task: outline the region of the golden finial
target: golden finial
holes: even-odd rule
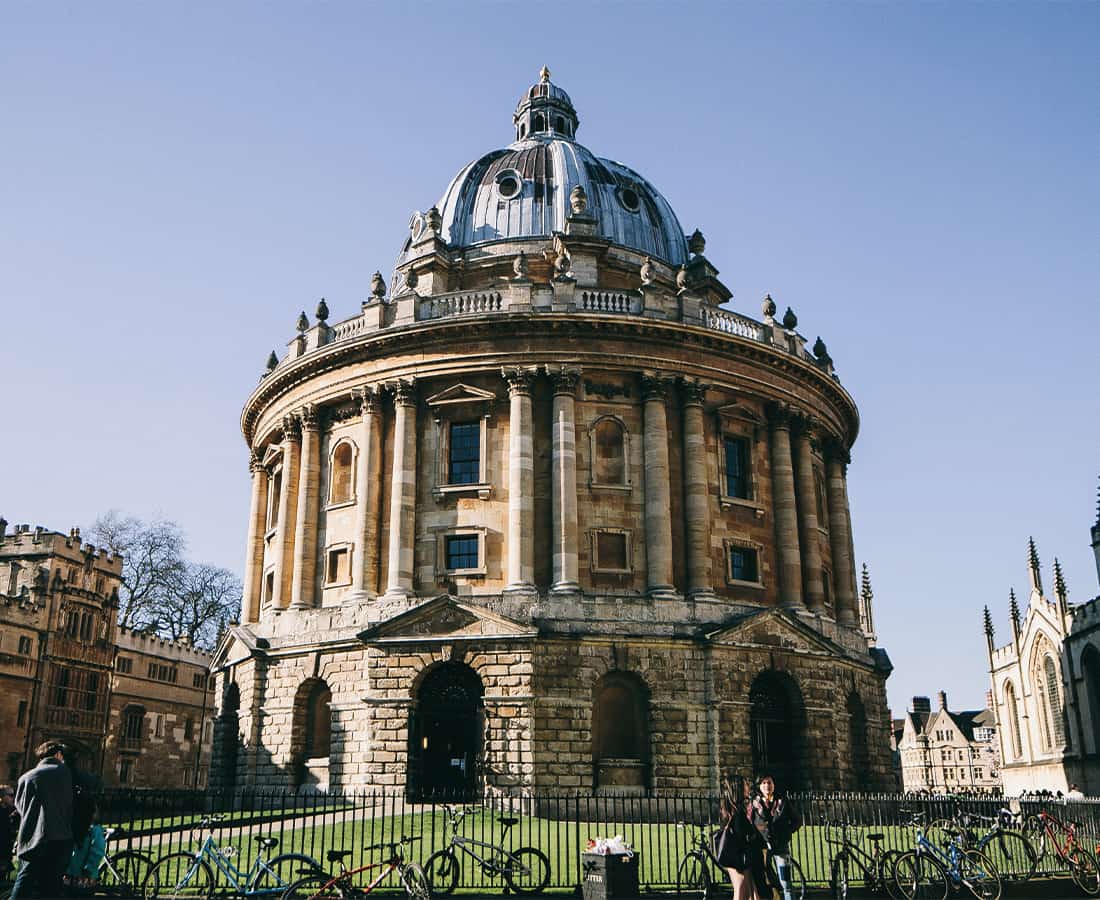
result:
[[[540,72],[540,81],[544,83],[549,82],[551,73],[548,67],[544,65]]]

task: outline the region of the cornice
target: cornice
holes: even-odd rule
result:
[[[664,320],[612,315],[540,312],[504,314],[427,321],[396,328],[389,328],[319,348],[268,375],[249,396],[241,415],[241,429],[251,446],[255,424],[263,409],[290,390],[321,375],[363,361],[405,357],[440,347],[453,352],[458,345],[484,339],[552,338],[556,335],[642,339],[681,350],[686,345],[759,366],[780,374],[815,391],[832,406],[838,420],[845,422],[847,434],[840,437],[849,447],[858,435],[860,414],[848,390],[813,363],[767,344],[702,327]],[[799,405],[793,398],[783,395],[771,396],[761,390],[761,398]],[[707,375],[716,388],[723,384],[716,376]],[[537,356],[540,350],[532,346],[528,354]],[[570,348],[570,355],[578,355],[576,346]]]

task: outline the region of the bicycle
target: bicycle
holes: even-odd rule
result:
[[[112,840],[118,840],[125,837],[125,831],[119,827],[106,827],[104,831],[106,850],[97,872],[98,882],[95,893],[126,898],[132,898],[140,896],[147,877],[155,863],[152,857],[140,851],[129,849],[112,854],[110,846]]]
[[[996,816],[983,816],[962,811],[957,805],[952,818],[935,820],[928,828],[927,835],[932,842],[944,846],[951,841],[949,832],[956,831],[962,834],[964,845],[984,853],[997,870],[1002,879],[1020,883],[1026,882],[1035,874],[1040,856],[1026,835],[1010,826],[1018,822],[1020,816],[1003,807]],[[979,837],[975,832],[973,825],[988,825],[987,830]]]
[[[857,828],[849,823],[826,823],[825,841],[840,847],[830,864],[830,886],[835,900],[845,900],[850,887],[855,887],[861,882],[870,891],[877,894],[885,894],[895,900],[900,900],[893,877],[895,863],[901,852],[897,850],[883,850],[884,835],[880,832],[866,835],[872,846],[870,853],[854,841],[849,835]]]
[[[254,835],[253,839],[261,846],[248,871],[242,871],[231,861],[236,852],[233,847],[222,848],[214,841],[212,825],[223,820],[225,816],[207,815],[200,820],[199,829],[211,829],[197,852],[180,851],[161,857],[149,872],[142,886],[144,900],[203,900],[210,897],[215,885],[215,876],[211,861],[224,876],[232,890],[246,897],[274,897],[283,892],[303,867],[320,872],[321,866],[317,861],[304,854],[290,853],[280,855],[268,861],[264,854],[278,845],[279,839]]]
[[[456,849],[469,856],[480,866],[483,872],[491,877],[502,875],[508,886],[517,894],[528,895],[540,893],[550,881],[550,861],[543,852],[533,847],[523,847],[510,851],[503,846],[508,830],[520,821],[514,817],[499,817],[498,822],[503,827],[499,845],[458,834],[463,817],[479,811],[476,807],[459,809],[449,805],[443,805],[451,835],[448,845],[428,856],[424,868],[433,892],[447,896],[455,890],[461,874],[461,863]],[[479,847],[486,855],[478,852]]]
[[[387,858],[383,862],[369,863],[349,870],[343,861],[354,852],[350,850],[329,850],[326,856],[327,862],[339,865],[340,874],[334,875],[317,870],[291,884],[282,895],[281,900],[342,900],[366,897],[396,870],[408,900],[431,900],[432,888],[423,870],[416,862],[407,862],[402,848],[422,838],[403,836],[397,840],[377,843],[364,847],[364,851],[388,850]],[[376,877],[364,886],[355,886],[351,880],[360,873],[377,868],[383,869]]]
[[[690,848],[680,859],[677,869],[677,893],[692,900],[702,900],[714,894],[715,882],[713,868],[722,869],[714,854],[708,830],[702,826],[691,826],[679,821],[676,827],[681,830],[692,829]],[[793,900],[804,900],[806,888],[805,877],[796,859],[788,853],[788,874]],[[774,890],[783,896],[773,856],[769,852],[767,863],[768,880]]]
[[[1049,812],[1042,810],[1038,814],[1029,816],[1025,823],[1025,832],[1035,836],[1036,850],[1039,859],[1050,854],[1067,866],[1071,878],[1079,889],[1087,895],[1100,895],[1100,870],[1096,857],[1077,841],[1078,822],[1065,823]]]
[[[980,851],[964,847],[961,834],[957,834],[943,850],[927,838],[924,831],[924,815],[915,815],[908,824],[916,827],[915,849],[900,855],[895,861],[894,878],[897,889],[905,900],[945,900],[950,887],[957,891],[964,887],[978,900],[999,900],[1001,893],[1000,877],[995,868]]]

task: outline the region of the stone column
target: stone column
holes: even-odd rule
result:
[[[290,607],[300,609],[316,605],[315,589],[320,483],[320,434],[315,406],[307,403],[299,413],[302,426],[302,449],[299,469],[294,562]]]
[[[362,421],[360,430],[358,460],[356,479],[356,537],[357,549],[356,560],[352,573],[353,594],[372,595],[378,590],[378,522],[380,489],[381,485],[376,473],[380,468],[379,463],[380,444],[375,389],[369,385],[356,391],[354,395],[359,404]]]
[[[711,580],[711,558],[709,550],[710,526],[709,516],[710,510],[704,423],[704,396],[708,386],[694,382],[682,383],[683,409],[685,549],[686,561],[686,594],[691,595],[713,595]]]
[[[242,622],[246,624],[259,621],[263,580],[264,546],[268,490],[268,474],[262,463],[258,450],[250,453],[251,489],[251,502],[243,586]]]
[[[510,404],[508,477],[507,583],[505,591],[534,592],[534,497],[532,389],[535,373],[535,369],[517,368],[502,369],[502,376],[508,381]]]
[[[837,615],[837,619],[840,624],[856,627],[858,623],[855,567],[851,552],[848,504],[846,484],[846,467],[850,459],[847,448],[839,440],[832,440],[827,446],[827,496]]]
[[[769,410],[771,467],[778,575],[779,599],[781,606],[802,606],[802,583],[798,524],[793,467],[791,455],[790,434],[791,409],[783,404],[774,404]]]
[[[283,452],[279,509],[277,523],[273,607],[284,610],[290,604],[295,540],[295,529],[298,501],[297,481],[299,476],[301,443],[301,424],[297,415],[292,413],[283,417]]]
[[[647,588],[650,595],[669,595],[675,592],[672,575],[672,539],[667,415],[666,404],[668,381],[657,376],[643,375],[641,381],[644,404],[643,411],[643,443],[645,486],[644,497],[647,568]]]
[[[813,466],[812,443],[815,437],[814,426],[810,421],[804,420],[797,436],[797,475],[796,488],[799,517],[802,570],[805,602],[814,613],[822,614],[826,613],[817,505],[816,485]]]
[[[579,370],[563,368],[556,370],[548,370],[553,386],[552,461],[552,508],[554,543],[553,558],[553,592],[579,593],[577,484],[576,475],[575,391],[580,375]]]
[[[394,429],[390,500],[387,597],[407,597],[413,593],[415,546],[415,520],[417,429],[417,405],[415,384],[410,381],[401,381],[394,387]]]

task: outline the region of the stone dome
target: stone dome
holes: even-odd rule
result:
[[[455,250],[492,242],[546,237],[566,230],[566,218],[571,214],[570,195],[579,186],[588,198],[585,214],[595,222],[594,234],[677,267],[690,258],[683,230],[670,204],[648,180],[623,164],[597,156],[574,139],[579,120],[567,93],[549,81],[549,72],[544,67],[541,79],[522,96],[513,117],[517,140],[504,149],[494,150],[465,166],[450,183],[437,205],[442,221],[441,238]],[[404,250],[397,265],[406,259]]]

